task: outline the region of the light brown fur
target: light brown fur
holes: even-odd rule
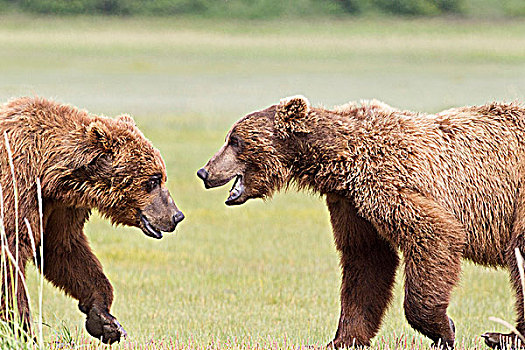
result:
[[[397,248],[403,254],[405,265],[405,314],[411,326],[442,345],[453,347],[455,328],[446,313],[452,289],[459,280],[461,257],[482,265],[508,267],[517,296],[518,330],[525,333],[522,295],[514,254],[515,246],[525,252],[525,193],[522,185],[525,179],[525,107],[516,103],[492,103],[487,105],[452,109],[433,115],[398,110],[378,101],[352,103],[332,109],[312,108],[302,96],[282,100],[279,104],[246,116],[233,126],[223,149],[233,148],[237,157],[226,160],[218,153],[200,172],[210,187],[230,180],[217,170],[229,167],[242,184],[242,194],[227,204],[241,204],[250,198],[267,197],[276,191],[291,184],[326,195],[337,249],[340,253],[343,273],[341,296],[341,315],[333,346],[368,345],[378,329],[391,296],[391,290],[398,261]],[[233,137],[238,147],[229,145]]]
[[[4,206],[2,215],[9,249],[14,256],[18,250],[19,267],[23,273],[26,263],[33,257],[31,239],[24,223],[25,218],[30,223],[38,253],[42,238],[39,231],[42,224],[43,231],[44,277],[79,301],[79,309],[87,315],[86,327],[89,333],[105,342],[118,341],[125,332],[109,311],[113,300],[112,286],[104,274],[100,263],[91,250],[83,230],[84,225],[95,208],[114,223],[139,227],[148,235],[174,230],[176,223],[175,214],[181,215],[165,187],[166,173],[165,166],[160,154],[143,135],[129,116],[121,116],[115,119],[93,115],[75,108],[39,98],[19,98],[0,107],[0,178]],[[29,327],[30,323],[29,306],[20,282],[17,289],[18,305],[23,322]],[[37,180],[41,181],[43,213],[41,221],[38,205]],[[15,183],[10,168],[8,149],[12,152],[15,175]],[[2,299],[7,298],[2,285]],[[16,198],[14,182],[18,191]]]

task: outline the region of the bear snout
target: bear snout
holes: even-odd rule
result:
[[[178,209],[166,188],[158,190],[151,203],[141,210],[139,208],[139,216],[140,220],[139,227],[149,236],[156,238],[162,238],[162,232],[173,232],[178,224],[185,218],[184,214]]]
[[[174,223],[173,229],[175,229],[176,225],[182,221],[183,219],[184,221],[185,215],[180,211],[179,211],[172,217],[173,225]]]
[[[202,168],[197,171],[197,176],[205,182],[206,182],[207,179],[209,174],[208,173],[204,168]]]
[[[177,226],[185,217],[181,211],[177,211],[177,213],[173,215],[167,216],[150,216],[144,213],[144,212],[140,214],[140,222],[139,226],[143,231],[147,235],[154,238],[159,239],[163,237],[162,232],[173,232]]]

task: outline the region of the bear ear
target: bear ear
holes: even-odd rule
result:
[[[86,132],[91,143],[98,146],[105,152],[111,152],[112,148],[112,143],[111,134],[109,130],[102,122],[98,121],[94,121],[88,125]]]
[[[282,99],[277,107],[274,122],[274,127],[282,138],[289,137],[291,133],[298,132],[306,133],[310,132],[306,125],[306,118],[310,110],[310,102],[303,96],[298,95]]]
[[[120,121],[130,125],[131,126],[135,127],[136,125],[135,121],[134,120],[130,115],[126,114],[123,114],[116,117],[117,122],[118,121]]]

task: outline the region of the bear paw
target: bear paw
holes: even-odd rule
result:
[[[350,340],[346,341],[340,338],[337,338],[332,341],[326,345],[326,349],[329,350],[335,350],[345,348],[361,348],[370,346],[370,343],[362,343],[358,342],[356,338],[351,338]]]
[[[111,344],[115,342],[119,342],[121,337],[126,337],[127,334],[116,318],[107,312],[99,309],[99,308],[95,306],[90,309],[85,323],[86,329],[90,335],[98,339],[107,344]]]
[[[525,348],[525,345],[517,335],[513,333],[504,334],[495,332],[487,332],[480,336],[484,338],[485,344],[490,347],[496,349],[521,349]]]

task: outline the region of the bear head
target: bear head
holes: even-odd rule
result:
[[[130,116],[124,115],[115,119],[99,116],[93,117],[71,134],[73,140],[64,142],[62,146],[64,153],[74,156],[63,156],[61,161],[54,165],[51,177],[47,183],[54,183],[51,191],[46,191],[54,202],[60,202],[76,207],[95,208],[104,216],[110,219],[112,223],[138,227],[147,235],[158,239],[162,238],[162,232],[172,232],[184,216],[174,203],[166,186],[167,178],[165,164],[159,152],[144,136]]]
[[[311,110],[308,100],[302,96],[293,96],[281,100],[279,104],[271,106],[263,110],[250,113],[235,123],[228,133],[224,145],[197,173],[204,183],[206,188],[218,187],[234,180],[229,196],[226,201],[226,205],[239,205],[252,198],[269,198],[273,193],[289,183],[296,151],[294,147],[294,139],[310,133],[310,122]]]

